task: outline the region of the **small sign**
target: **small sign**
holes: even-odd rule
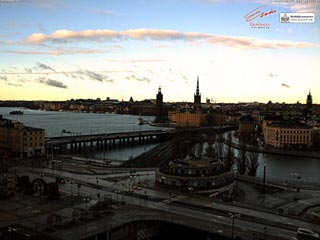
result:
[[[280,13],[280,22],[283,23],[314,23],[315,21],[315,13]]]

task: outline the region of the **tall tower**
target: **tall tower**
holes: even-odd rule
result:
[[[311,113],[312,113],[312,97],[311,92],[309,89],[309,94],[307,96],[306,107],[305,112],[307,120],[309,118]]]
[[[307,101],[306,102],[307,108],[312,108],[312,97],[311,92],[309,89],[309,94],[307,96]]]
[[[196,93],[194,95],[194,108],[196,112],[201,110],[201,95],[199,89],[199,77],[197,77],[197,82]]]
[[[161,87],[159,87],[158,90],[158,92],[156,96],[156,105],[157,115],[161,116],[162,115],[163,101],[163,94],[161,92]]]

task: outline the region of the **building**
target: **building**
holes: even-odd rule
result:
[[[312,100],[312,96],[310,90],[308,96],[307,94],[306,107],[305,111],[306,117],[306,118],[310,118],[310,116],[312,113],[312,106],[313,108],[312,104],[313,104]]]
[[[176,126],[183,127],[193,127],[206,126],[207,124],[207,117],[206,119],[207,114],[190,112],[180,112],[170,111],[168,114],[169,119],[171,123],[175,124]]]
[[[170,162],[168,166],[160,169],[156,171],[156,184],[169,187],[176,188],[188,191],[205,192],[216,192],[221,193],[229,191],[233,185],[234,177],[233,171],[232,171],[222,164],[220,160],[212,161],[212,158],[202,158],[199,160],[195,159],[181,160],[175,160]]]
[[[283,119],[282,115],[268,115],[264,116],[261,124],[262,134],[264,136],[266,135],[267,125],[268,125],[274,122],[281,122]]]
[[[22,157],[41,156],[45,155],[45,131],[44,129],[29,127],[25,126],[20,122],[2,118],[0,115],[0,148],[8,151],[18,156]]]
[[[247,115],[242,117],[239,119],[239,134],[245,136],[247,136],[251,134],[255,133],[255,121],[251,115]]]
[[[160,116],[164,113],[162,113],[163,107],[163,94],[161,92],[161,87],[159,87],[158,90],[158,92],[156,96],[156,107],[157,115]]]
[[[293,122],[274,122],[267,125],[265,135],[265,143],[268,145],[279,148],[289,148],[304,147],[308,147],[312,145],[312,128],[306,124]]]
[[[194,98],[193,109],[183,109],[175,111],[169,111],[168,113],[168,117],[169,121],[177,126],[182,127],[195,127],[204,126],[208,125],[207,114],[208,113],[203,113],[201,107],[201,96],[199,88],[199,76],[197,79],[197,84],[196,91],[194,95]]]
[[[197,77],[197,82],[196,93],[194,95],[194,108],[195,112],[201,112],[201,95],[199,89],[199,77]]]

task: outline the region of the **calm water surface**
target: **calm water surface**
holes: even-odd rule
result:
[[[0,114],[7,118],[20,121],[29,126],[47,129],[46,130],[47,137],[56,136],[61,136],[63,130],[70,131],[72,135],[86,134],[107,133],[160,129],[147,125],[137,125],[138,116],[109,114],[78,113],[72,112],[50,112],[13,108],[0,108]],[[259,154],[259,161],[258,176],[263,176],[263,165],[266,165],[267,178],[271,178],[282,179],[290,181],[297,181],[290,173],[297,173],[302,177],[299,181],[320,183],[320,159],[281,156],[266,154]],[[111,158],[119,160],[126,160],[131,156],[136,156],[156,145],[148,145],[146,146],[138,146],[126,149],[118,149],[104,153],[100,153],[95,157],[102,158]],[[11,110],[21,110],[25,113],[19,116],[9,115]],[[144,120],[152,121],[154,117],[147,117],[143,116]]]

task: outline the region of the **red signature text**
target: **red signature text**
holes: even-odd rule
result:
[[[270,11],[266,12],[261,11],[261,9],[265,7],[267,5],[262,5],[264,6],[261,6],[253,10],[247,14],[246,14],[244,18],[246,19],[246,22],[249,22],[257,18],[258,17],[262,18],[271,14],[275,13],[277,11],[272,9]]]

